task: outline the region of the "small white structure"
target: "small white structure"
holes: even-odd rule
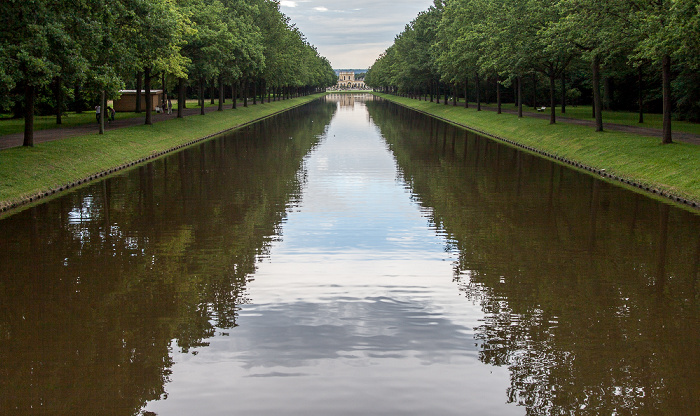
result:
[[[363,80],[355,80],[355,73],[352,71],[345,72],[340,72],[338,77],[338,81],[336,85],[336,89],[366,89],[366,86]]]

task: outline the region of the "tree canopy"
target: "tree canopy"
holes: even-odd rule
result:
[[[602,130],[602,108],[611,108],[614,101],[618,108],[629,110],[638,105],[641,117],[643,106],[664,112],[664,144],[671,141],[671,115],[700,122],[700,80],[696,72],[700,65],[700,9],[696,0],[661,0],[652,2],[589,0],[436,0],[434,6],[419,14],[395,39],[395,43],[370,67],[365,81],[368,86],[390,92],[420,97],[426,92],[456,91],[458,85],[465,85],[465,98],[480,101],[480,88],[495,85],[500,103],[500,88],[514,85],[513,102],[523,103],[523,88],[528,87],[530,106],[548,102],[551,110],[550,122],[555,123],[554,107],[560,103],[564,112],[567,95],[578,97],[583,95],[593,103],[597,130]],[[543,99],[537,93],[539,78],[547,80],[549,95]],[[475,83],[470,94],[466,87],[473,78]],[[454,101],[461,95],[453,92]]]
[[[5,111],[12,109],[16,115],[25,117],[25,145],[33,145],[33,120],[37,99],[57,115],[57,123],[67,106],[63,99],[66,94],[80,111],[102,103],[101,95],[115,99],[120,89],[145,81],[146,92],[150,89],[150,82],[161,80],[160,88],[167,88],[167,79],[179,79],[197,86],[218,80],[221,89],[225,83],[234,86],[241,81],[263,86],[258,92],[285,90],[289,96],[291,89],[299,93],[333,85],[336,77],[327,59],[319,55],[317,51],[279,9],[279,2],[270,0],[116,0],[108,2],[93,0],[70,1],[64,0],[8,0],[0,3],[0,106]],[[146,123],[150,125],[150,106],[147,106]]]

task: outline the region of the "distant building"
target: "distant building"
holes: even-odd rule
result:
[[[355,80],[355,72],[351,71],[346,72],[340,72],[338,77],[338,81],[336,85],[336,89],[366,89],[366,86],[363,80]]]

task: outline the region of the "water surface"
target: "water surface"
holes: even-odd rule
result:
[[[602,182],[387,103],[358,95],[336,95],[79,190],[0,221],[0,413],[7,414],[224,415],[465,414],[690,414],[699,412],[698,391],[700,217]]]

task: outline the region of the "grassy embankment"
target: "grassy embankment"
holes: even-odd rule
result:
[[[142,125],[111,130],[102,135],[96,133],[39,144],[32,148],[13,148],[0,151],[0,209],[6,209],[59,191],[97,175],[102,176],[122,167],[126,167],[143,160],[211,135],[237,127],[319,98],[321,94],[246,107],[241,106],[234,110],[228,108],[221,112],[215,112],[159,122],[150,126]],[[94,121],[94,113],[88,122]]]
[[[700,204],[700,146],[678,142],[662,146],[660,138],[649,137],[610,131],[596,132],[590,127],[561,123],[550,125],[548,121],[530,117],[519,118],[513,114],[499,114],[491,111],[477,112],[475,108],[456,107],[383,94],[376,94],[397,103],[451,121],[456,124],[464,126],[544,152],[550,156],[563,158],[571,162],[577,162],[598,171],[605,169],[605,174],[614,177],[613,182],[624,184],[627,180],[642,187],[653,189]]]

